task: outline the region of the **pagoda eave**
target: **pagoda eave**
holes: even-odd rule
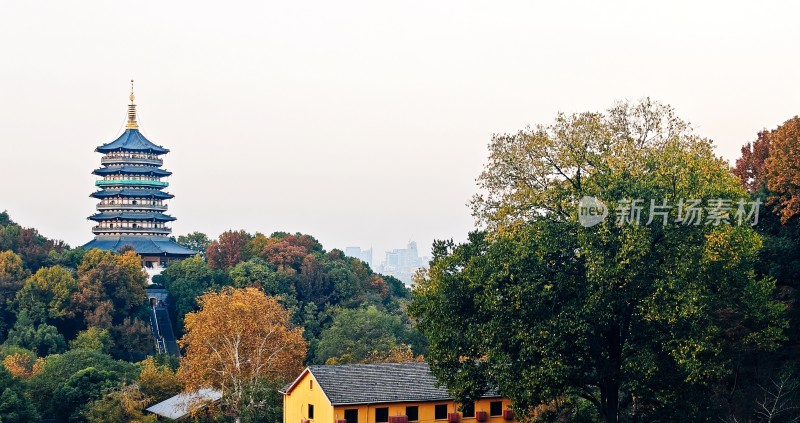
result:
[[[132,212],[134,213],[98,213],[88,217],[89,220],[98,221],[118,220],[135,221],[149,221],[168,222],[176,220],[174,217],[161,213]]]
[[[147,168],[137,169],[136,167],[126,166],[127,167],[113,168],[99,168],[94,170],[92,174],[100,176],[119,174],[142,175],[148,175],[146,174],[162,177],[166,177],[172,175],[172,172],[166,170],[155,168]]]
[[[171,199],[175,196],[166,192],[154,189],[104,189],[90,194],[90,197],[97,198],[124,197],[148,198]]]

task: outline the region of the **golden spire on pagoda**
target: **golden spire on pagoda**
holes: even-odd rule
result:
[[[136,110],[136,106],[134,103],[134,99],[135,99],[133,86],[134,80],[131,80],[131,92],[129,97],[130,99],[130,103],[128,106],[128,120],[126,124],[126,129],[138,129],[139,127],[137,121]]]

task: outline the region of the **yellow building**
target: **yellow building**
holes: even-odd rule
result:
[[[501,397],[494,392],[489,392],[472,404],[465,406],[462,411],[444,388],[437,388],[435,379],[426,363],[389,363],[328,366],[309,366],[283,391],[284,423],[496,423],[514,423],[514,415],[510,408],[510,401]]]

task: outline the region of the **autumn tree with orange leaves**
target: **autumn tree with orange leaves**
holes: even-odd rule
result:
[[[766,161],[767,171],[767,187],[776,195],[771,198],[784,223],[794,216],[800,215],[800,117],[795,116],[784,123],[770,134],[770,154]]]
[[[267,296],[260,290],[253,288],[234,289],[226,288],[219,292],[208,292],[197,299],[201,310],[186,315],[185,320],[186,333],[179,342],[186,352],[182,359],[179,375],[189,392],[204,388],[212,388],[223,392],[222,409],[239,421],[242,417],[262,422],[278,403],[274,389],[300,373],[306,353],[306,343],[302,335],[303,330],[292,326],[289,312],[279,303],[277,298]]]
[[[733,171],[740,179],[744,187],[751,193],[766,189],[769,193],[768,204],[772,206],[775,213],[779,215],[783,223],[788,222],[791,218],[800,214],[800,117],[795,116],[773,130],[769,131],[765,130],[759,133],[757,140],[742,147],[742,155],[737,161]]]

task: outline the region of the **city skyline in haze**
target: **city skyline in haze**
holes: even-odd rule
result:
[[[22,225],[37,228],[44,235],[78,246],[92,240],[90,216],[95,210],[93,172],[101,157],[93,149],[116,138],[124,124],[130,78],[135,80],[142,134],[171,151],[163,166],[171,172],[169,213],[178,218],[172,226],[174,236],[200,231],[214,238],[226,230],[303,232],[318,238],[325,248],[373,247],[376,259],[414,239],[422,255],[429,255],[433,239],[464,240],[474,225],[467,202],[478,191],[474,181],[483,168],[492,134],[515,132],[529,125],[552,122],[558,112],[602,111],[618,100],[648,97],[675,107],[677,115],[693,123],[698,133],[715,141],[717,153],[732,163],[743,144],[755,140],[758,131],[779,125],[800,111],[799,58],[793,53],[800,29],[793,21],[800,6],[780,3],[678,2],[655,4],[622,1],[539,4],[531,2],[371,2],[363,1],[283,3],[239,1],[222,8],[211,2],[139,2],[132,4],[96,0],[80,3],[9,1],[0,4],[0,48],[5,59],[0,71],[0,208]]]

